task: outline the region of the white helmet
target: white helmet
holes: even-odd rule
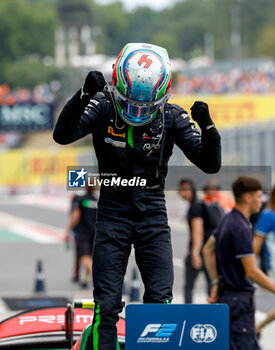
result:
[[[114,95],[116,106],[121,117],[127,124],[135,126],[140,126],[151,122],[154,118],[159,110],[166,103],[170,96],[172,76],[171,68],[168,55],[166,49],[154,45],[141,43],[129,43],[123,48],[118,57],[114,66],[112,81],[112,91]]]

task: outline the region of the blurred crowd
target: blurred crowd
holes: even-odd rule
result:
[[[187,75],[181,74],[178,76],[176,89],[179,94],[200,94],[204,95],[209,94],[223,94],[256,93],[262,94],[271,93],[275,93],[275,66],[271,66],[267,71],[254,70],[246,71],[239,68],[235,68],[225,72],[211,71],[204,73],[195,74],[189,78]]]
[[[25,103],[34,104],[52,104],[56,99],[56,92],[60,87],[60,83],[54,81],[49,84],[45,83],[40,84],[31,89],[20,87],[12,88],[6,84],[0,84],[0,106],[3,105],[13,106],[17,104],[27,104]],[[26,134],[19,131],[11,131],[7,132],[0,129],[0,150],[18,147],[26,136]]]
[[[14,89],[10,89],[12,88],[6,84],[0,85],[0,105],[4,105],[3,104],[12,106],[18,103],[52,103],[55,98],[55,87],[51,85],[44,83],[39,85],[38,85],[31,90],[26,88],[18,87]]]

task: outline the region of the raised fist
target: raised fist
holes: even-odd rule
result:
[[[106,82],[102,73],[98,71],[90,71],[86,77],[83,87],[83,92],[84,94],[88,94],[92,97],[93,96],[98,92],[103,90],[103,89],[106,84]]]
[[[200,101],[196,101],[190,109],[191,111],[191,115],[193,119],[193,120],[197,122],[201,129],[214,124],[210,116],[208,106],[205,102]]]

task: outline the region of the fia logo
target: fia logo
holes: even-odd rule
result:
[[[194,326],[193,326],[190,332],[190,335],[193,341],[197,343],[209,343],[213,342],[216,338],[217,336],[217,332],[216,328],[212,325],[208,324],[202,325],[204,324],[198,324]]]
[[[87,171],[83,168],[80,170],[68,170],[68,187],[71,188],[82,188],[86,186],[86,177]]]

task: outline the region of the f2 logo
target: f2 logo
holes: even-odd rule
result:
[[[149,59],[147,54],[145,54],[139,59],[138,64],[141,66],[144,62],[145,64],[144,68],[146,68],[146,69],[150,67],[150,66],[153,62],[150,58]]]
[[[140,336],[140,337],[144,337],[148,335],[148,333],[156,333],[155,336],[158,337],[170,337],[176,328],[177,326],[177,324],[148,324],[144,329]]]

